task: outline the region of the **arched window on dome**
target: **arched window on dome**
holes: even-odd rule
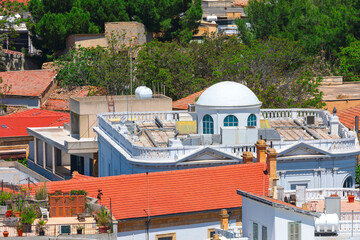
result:
[[[238,126],[238,119],[233,115],[228,115],[224,120],[224,127]]]
[[[209,115],[205,115],[203,118],[203,134],[214,134],[214,123],[213,118]]]
[[[252,114],[248,117],[247,122],[247,126],[250,127],[255,127],[257,124],[257,119],[255,115],[253,114]]]
[[[344,182],[343,187],[344,188],[352,188],[353,186],[353,180],[351,176],[348,176]]]

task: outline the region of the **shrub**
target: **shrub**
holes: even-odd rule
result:
[[[38,188],[37,189],[35,193],[35,199],[38,200],[45,200],[47,196],[47,190],[46,183],[43,184],[43,185]]]

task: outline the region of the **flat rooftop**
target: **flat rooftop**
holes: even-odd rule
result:
[[[309,125],[305,123],[305,117],[299,117],[295,119],[286,118],[266,120],[270,129],[275,130],[280,136],[283,141],[293,141],[301,139],[308,140],[314,140],[321,139],[325,140],[332,139],[340,139],[339,135],[330,135],[330,130],[323,122],[322,117],[316,117],[314,124]],[[144,147],[168,147],[168,143],[169,139],[173,139],[175,137],[176,129],[176,120],[173,119],[169,120],[161,120],[162,127],[159,127],[155,121],[149,117],[144,121],[143,118],[139,119],[135,113],[133,118],[136,125],[134,133],[127,139],[137,146]],[[188,134],[178,134],[177,138],[181,140],[187,138]],[[114,121],[110,123],[120,129],[121,125],[119,122]]]
[[[328,101],[326,100],[331,100],[352,99],[359,99],[360,101],[360,84],[356,83],[343,83],[345,84],[337,85],[322,85],[318,88],[324,93],[323,100]]]
[[[9,167],[0,167],[0,180],[13,184],[26,184],[27,182],[27,178],[30,178],[31,181],[37,183],[38,181],[29,175],[15,168]]]

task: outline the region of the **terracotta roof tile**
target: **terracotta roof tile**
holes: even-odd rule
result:
[[[338,112],[337,115],[339,118],[340,122],[346,126],[348,128],[352,130],[354,128],[355,124],[355,116],[360,116],[360,105],[354,107],[352,107]]]
[[[6,95],[29,96],[38,96],[42,95],[53,81],[56,74],[56,70],[30,70],[26,71],[16,71],[0,72],[0,76],[3,81],[0,86],[4,86],[6,84],[11,87],[9,92],[6,93]]]
[[[70,117],[69,113],[63,113],[44,110],[38,109],[31,109],[26,111],[16,113],[4,116],[0,116],[0,137],[28,136],[27,129],[29,127],[52,127],[63,126],[64,123],[70,123]]]
[[[16,51],[5,49],[3,49],[3,52],[7,54],[17,55],[21,56],[25,55],[21,52]]]
[[[96,93],[93,95],[101,95],[101,93],[102,92],[98,91],[98,88],[89,86],[78,86],[80,87],[75,87],[71,89],[59,88],[55,89],[51,94],[48,99],[44,104],[42,107],[43,109],[57,111],[70,111],[69,106],[70,101],[70,97],[81,97],[88,96],[89,92],[94,90],[95,88]]]
[[[195,101],[206,89],[203,90],[195,93],[194,93],[186,97],[173,102],[172,105],[173,109],[176,110],[187,110],[188,108],[188,104],[192,104],[196,102]]]
[[[242,165],[244,164],[215,167],[202,168],[183,170],[149,173],[147,178],[146,173],[142,174],[124,175],[98,178],[93,177],[89,178],[80,178],[77,176],[73,179],[65,181],[49,182],[47,184],[48,191],[62,190],[64,192],[83,189],[92,197],[96,197],[99,189],[101,188],[103,195],[100,203],[110,208],[110,198],[111,198],[113,213],[116,219],[121,219],[142,218],[147,216],[144,209],[148,209],[148,201],[151,216],[155,216],[173,214],[230,208],[234,208],[241,207],[241,202],[235,190],[238,189],[259,194],[266,195],[268,190],[268,176],[263,173],[266,168],[266,164],[262,163],[254,163]],[[34,193],[35,188],[31,189]]]

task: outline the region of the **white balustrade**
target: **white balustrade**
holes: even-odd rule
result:
[[[329,197],[332,195],[337,195],[343,199],[347,199],[348,194],[349,195],[354,195],[356,200],[360,200],[360,194],[359,189],[347,188],[323,188],[319,189],[306,189],[306,199],[307,201],[312,200],[318,200],[326,198],[324,197]],[[296,190],[285,190],[285,195],[288,199],[292,194],[296,194]]]
[[[359,233],[360,231],[360,221],[358,220],[350,221],[352,220],[340,220],[339,223],[339,233],[351,233],[353,231],[355,233]]]
[[[119,132],[118,124],[114,124],[108,121],[111,118],[116,119],[120,119],[125,116],[130,115],[130,113],[123,112],[121,113],[106,113],[98,115],[99,127],[103,129],[112,139],[124,148],[129,154],[138,159],[173,159],[192,152],[199,148],[199,146],[185,146],[179,149],[175,148],[147,148],[134,145],[128,138],[128,137]],[[350,134],[348,130],[340,123],[339,131],[339,135],[344,138],[338,139],[300,140],[312,146],[331,152],[335,152],[354,151],[358,149],[358,143],[356,137]],[[321,117],[325,125],[327,125],[330,118],[330,113],[324,110],[316,109],[261,109],[261,114],[265,119],[286,118],[294,118],[312,116]],[[177,114],[186,112],[188,111],[166,111],[162,112],[133,112],[132,117],[140,121],[153,121],[156,117],[163,121],[170,121],[177,118]],[[213,148],[238,157],[247,149],[254,154],[257,152],[254,144],[244,144],[242,145],[211,145],[206,147]],[[279,152],[293,144],[299,143],[300,141],[280,141],[278,142],[273,142],[273,147]]]

